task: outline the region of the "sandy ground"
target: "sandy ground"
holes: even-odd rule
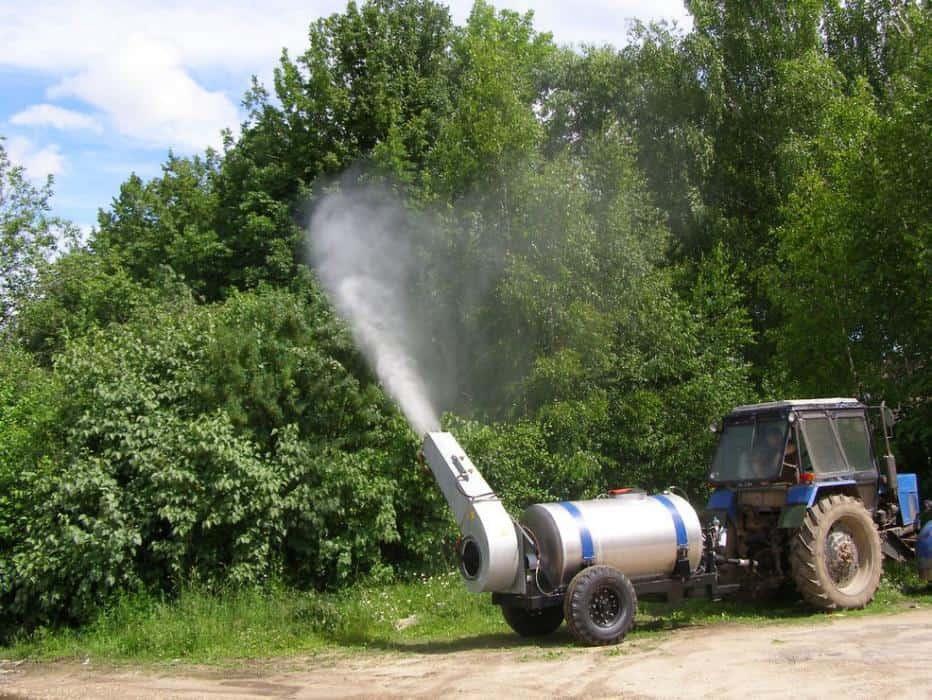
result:
[[[760,626],[728,625],[679,630],[661,637],[636,639],[611,648],[578,648],[563,629],[545,646],[520,644],[502,634],[448,645],[427,645],[392,651],[374,651],[247,664],[232,670],[161,666],[137,670],[98,668],[94,663],[37,665],[0,662],[0,698],[247,698],[441,697],[453,694],[470,697],[619,697],[657,698],[664,697],[763,698],[769,697],[932,698],[932,610],[922,609],[896,614]]]

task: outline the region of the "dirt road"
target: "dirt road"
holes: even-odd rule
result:
[[[41,665],[0,663],[0,698],[224,698],[439,697],[453,694],[483,697],[654,697],[759,698],[763,697],[932,698],[932,611],[924,609],[895,614],[765,626],[727,625],[680,630],[660,638],[642,638],[611,648],[577,648],[562,629],[547,646],[514,645],[513,638],[498,635],[449,645],[422,646],[398,651],[370,651],[248,665],[233,671],[164,666],[138,670],[96,668],[94,663]]]

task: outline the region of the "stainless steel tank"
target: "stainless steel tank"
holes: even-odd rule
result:
[[[650,496],[640,492],[593,500],[530,505],[521,517],[521,523],[534,535],[540,554],[540,566],[551,586],[566,586],[585,563],[610,565],[631,577],[654,575],[669,575],[673,572],[681,545],[686,552],[691,571],[695,570],[700,561],[703,545],[700,521],[694,509],[684,498],[668,493]]]

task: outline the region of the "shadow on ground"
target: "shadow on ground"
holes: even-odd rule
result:
[[[498,649],[502,650],[517,649],[554,649],[574,645],[574,639],[564,626],[554,633],[543,637],[526,638],[510,632],[487,633],[450,639],[431,640],[423,639],[404,640],[390,639],[381,636],[356,633],[334,635],[329,641],[346,646],[357,646],[386,651],[399,651],[420,654],[442,654],[459,651]]]
[[[635,627],[627,639],[634,640],[647,636],[700,627],[725,621],[739,623],[776,621],[809,618],[823,618],[824,614],[815,612],[793,596],[778,595],[765,600],[732,600],[724,601],[690,600],[678,604],[647,602],[640,605]],[[394,639],[369,630],[345,630],[328,636],[329,641],[342,646],[356,646],[387,651],[398,651],[419,654],[442,654],[459,651],[498,649],[559,650],[580,646],[564,625],[552,634],[541,637],[521,637],[509,631],[481,634],[450,639]]]

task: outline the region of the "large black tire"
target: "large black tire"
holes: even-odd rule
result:
[[[637,607],[637,597],[633,585],[624,574],[610,566],[599,565],[583,569],[572,579],[565,595],[563,612],[569,629],[576,639],[583,644],[592,645],[612,644],[620,642],[633,625]]]
[[[552,633],[558,629],[563,621],[563,609],[559,606],[553,606],[534,611],[528,611],[521,607],[502,605],[502,611],[503,617],[509,626],[519,635],[523,637],[531,637],[544,636]]]
[[[790,561],[793,579],[799,592],[808,603],[821,610],[855,609],[864,607],[872,600],[878,587],[882,571],[882,551],[878,532],[871,516],[860,501],[844,495],[832,495],[822,499],[809,509],[800,528],[792,539]]]

